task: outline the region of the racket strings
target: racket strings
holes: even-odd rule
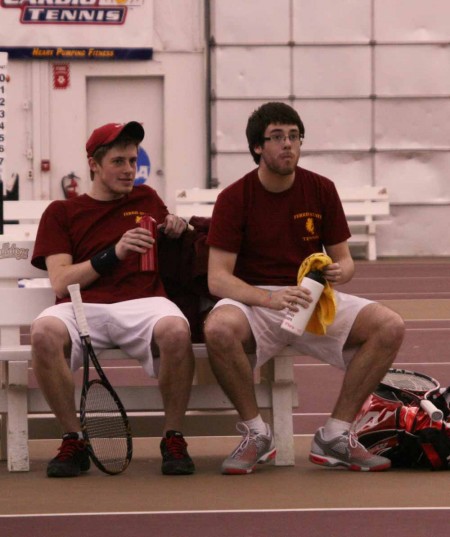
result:
[[[388,372],[383,380],[383,384],[413,392],[427,392],[436,388],[436,384],[433,381],[423,377],[406,373],[398,373]]]
[[[84,429],[88,437],[91,451],[96,459],[110,472],[117,473],[123,470],[127,463],[128,457],[129,442],[128,438],[129,434],[128,426],[114,398],[107,388],[99,382],[92,382],[88,388],[85,399],[83,422]]]

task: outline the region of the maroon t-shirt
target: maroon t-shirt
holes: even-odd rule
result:
[[[296,285],[299,266],[305,258],[314,253],[323,252],[323,247],[343,242],[351,236],[341,202],[333,182],[326,178],[297,166],[293,185],[286,191],[275,193],[267,191],[259,181],[257,170],[254,170],[222,191],[215,204],[207,242],[211,246],[238,254],[234,274],[251,285]]]
[[[143,214],[150,214],[158,223],[162,223],[168,213],[167,208],[154,189],[144,184],[133,188],[132,192],[119,200],[107,201],[98,201],[85,194],[71,199],[52,202],[43,214],[40,221],[31,264],[42,269],[46,269],[45,258],[51,255],[64,253],[71,255],[75,264],[91,259],[94,255],[117,243],[126,231],[139,225],[138,221]],[[156,273],[140,271],[140,257],[138,253],[132,252],[108,274],[101,276],[89,286],[82,290],[83,301],[93,303],[112,303],[154,296],[166,296],[160,277]],[[70,298],[56,299],[56,303],[67,302]]]

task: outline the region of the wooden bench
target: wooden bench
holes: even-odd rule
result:
[[[30,262],[34,244],[30,241],[0,242],[0,351],[1,385],[0,389],[1,443],[1,458],[6,459],[10,471],[29,471],[28,432],[28,420],[31,415],[49,414],[50,410],[39,389],[30,385],[29,380],[30,371],[31,347],[23,341],[23,327],[28,327],[34,318],[44,309],[55,302],[52,289],[48,287],[19,287],[17,282],[26,279],[46,278],[46,273],[33,267]],[[293,423],[292,409],[297,406],[297,393],[293,373],[293,357],[295,353],[288,347],[260,372],[254,376],[260,378],[256,386],[257,399],[261,409],[266,409],[273,427],[277,449],[276,465],[294,465]],[[164,409],[157,384],[148,386],[148,377],[142,372],[143,380],[142,385],[117,386],[117,390],[129,412],[159,412]],[[232,411],[233,406],[215,381],[201,383],[198,379],[193,386],[188,411]],[[100,352],[100,359],[105,366],[112,366],[119,361],[136,365],[135,361],[117,348]],[[207,353],[204,344],[194,344],[194,350],[198,371],[204,371],[207,365]],[[79,401],[80,390],[78,386],[76,397]]]
[[[372,260],[377,260],[376,239],[376,229],[378,224],[385,222],[390,213],[390,206],[386,188],[382,187],[363,186],[349,189],[339,189],[339,193],[352,235],[349,241],[350,246],[355,245],[364,245],[367,259]],[[176,190],[176,214],[184,218],[189,218],[193,216],[211,217],[214,204],[221,189],[211,189],[193,188],[193,189]]]

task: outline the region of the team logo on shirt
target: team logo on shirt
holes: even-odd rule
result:
[[[298,213],[294,215],[294,220],[303,220],[306,233],[302,238],[303,241],[308,241],[320,239],[319,238],[316,221],[321,220],[322,216],[320,214],[311,212],[305,212],[303,213]]]
[[[306,220],[305,227],[308,232],[312,235],[316,234],[315,233],[315,229],[314,220],[313,218],[307,218]]]
[[[126,217],[133,217],[135,223],[138,224],[139,224],[141,220],[146,213],[142,211],[132,210],[134,211],[127,211],[123,213],[123,216]]]

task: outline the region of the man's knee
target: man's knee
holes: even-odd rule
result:
[[[155,327],[155,341],[161,352],[173,352],[177,350],[182,350],[184,351],[191,346],[191,339],[189,326],[185,320],[181,318],[171,318],[170,321],[164,320]]]
[[[251,336],[251,331],[246,316],[237,308],[233,306],[224,306],[212,311],[208,316],[204,325],[204,333],[206,344],[218,344],[225,345],[231,342],[242,341],[248,340]]]
[[[401,344],[403,340],[405,332],[405,324],[401,316],[389,308],[383,307],[383,309],[379,315],[377,336],[382,344],[389,347],[398,348]]]
[[[231,331],[230,326],[224,322],[220,315],[214,312],[209,314],[204,324],[204,333],[205,341],[210,342],[219,341],[225,337],[227,332],[230,333]]]
[[[44,365],[53,361],[56,355],[63,355],[65,347],[69,346],[70,340],[68,332],[64,324],[58,319],[49,317],[36,320],[31,327],[31,341],[33,364],[40,363]]]
[[[376,341],[378,346],[395,349],[399,348],[403,340],[405,332],[405,324],[401,316],[394,311],[378,303],[374,303],[363,309],[358,315],[352,328],[348,342],[349,346],[360,345],[367,341]]]

